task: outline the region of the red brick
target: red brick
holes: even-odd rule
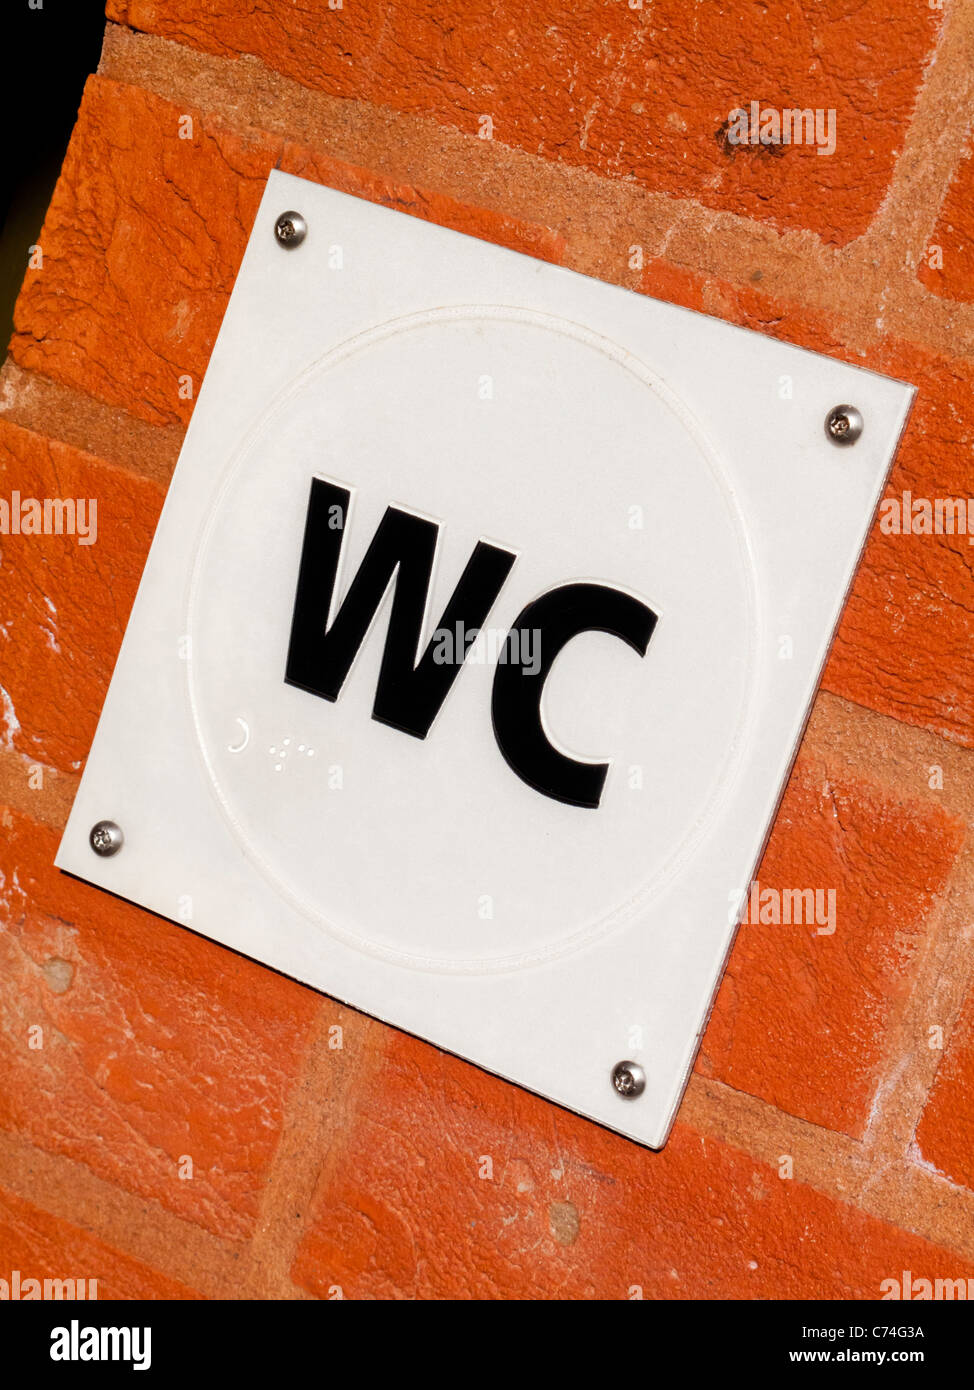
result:
[[[41,235],[44,268],[28,272],[16,309],[12,354],[19,365],[48,375],[157,424],[189,419],[193,401],[179,398],[180,377],[189,374],[198,390],[268,174],[279,152],[279,142],[257,133],[236,135],[141,90],[94,77],[88,82],[78,119]],[[193,139],[180,139],[180,118],[193,117]]]
[[[933,231],[922,252],[918,274],[923,284],[939,297],[967,303],[974,302],[974,145],[969,145],[956,171]]]
[[[762,889],[835,889],[835,933],[818,935],[816,925],[746,923],[741,926],[701,1048],[697,1069],[796,1116],[859,1138],[863,1134],[889,1046],[886,1032],[912,981],[912,969],[936,895],[941,892],[964,837],[964,824],[936,808],[893,799],[866,783],[832,779],[822,768],[802,759],[796,766],[757,878]]]
[[[955,1183],[974,1189],[974,994],[972,994],[951,1036],[927,1104],[917,1130],[916,1143],[922,1157]]]
[[[783,227],[808,228],[840,245],[864,232],[882,200],[943,15],[914,0],[890,0],[881,8],[828,0],[801,10],[781,0],[750,6],[687,6],[684,0],[648,0],[639,10],[613,0],[582,0],[574,5],[527,7],[512,0],[433,0],[422,7],[348,4],[337,10],[318,0],[297,9],[231,0],[214,9],[192,0],[109,0],[108,15],[115,20],[221,55],[254,54],[271,68],[311,88],[433,119],[476,135],[481,115],[492,117],[495,140],[542,156]],[[774,157],[764,149],[729,147],[717,137],[731,110],[752,100],[774,107],[835,109],[838,147],[829,158],[806,146],[779,147]]]
[[[90,1233],[39,1209],[4,1189],[0,1189],[0,1277],[9,1282],[13,1271],[19,1270],[22,1281],[29,1278],[74,1279],[97,1280],[97,1299],[156,1299],[177,1300],[197,1298],[198,1294],[127,1255],[122,1254]]]
[[[58,872],[51,866],[58,837],[21,816],[13,816],[0,846],[0,981],[0,1071],[0,1128],[87,1166],[97,1175],[219,1235],[241,1239],[253,1230],[262,1188],[280,1137],[285,1104],[302,1062],[308,1028],[318,1004],[315,995],[207,941]],[[176,1168],[183,1154],[193,1159],[194,1178],[181,1181]],[[34,1024],[43,1027],[43,1048],[31,1050],[29,1031]]]
[[[15,490],[24,499],[83,499],[96,502],[97,530],[93,544],[81,544],[78,535],[0,535],[4,581],[0,593],[0,687],[5,692],[6,740],[17,752],[64,770],[77,769],[88,751],[164,495],[158,486],[76,450],[0,420],[0,496],[9,504]]]
[[[678,1125],[662,1153],[649,1152],[414,1040],[396,1036],[384,1066],[359,1101],[341,1161],[331,1164],[317,1196],[314,1217],[296,1256],[291,1275],[301,1286],[326,1299],[337,1284],[347,1298],[627,1298],[637,1284],[646,1298],[877,1298],[882,1280],[908,1269],[923,1277],[970,1277],[974,1265],[844,1205],[746,1155]],[[493,1180],[479,1177],[485,1157],[493,1162]]]

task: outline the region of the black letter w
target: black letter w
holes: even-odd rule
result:
[[[438,625],[454,642],[459,623],[463,641],[449,648],[449,660],[435,660],[432,639],[421,659],[417,661],[439,527],[434,523],[389,506],[339,609],[328,626],[350,500],[350,491],[316,478],[312,480],[285,676],[286,683],[335,702],[383,598],[394,581],[394,596],[373,709],[373,718],[418,738],[425,738],[516,558],[512,552],[478,541]]]

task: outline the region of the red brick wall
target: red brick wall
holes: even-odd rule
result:
[[[918,399],[890,484],[890,495],[965,496],[974,489],[974,162],[967,127],[974,94],[973,0],[688,5],[682,0],[515,4],[510,0],[250,4],[250,0],[111,0],[100,71],[90,81],[41,239],[43,266],[27,271],[0,391],[0,494],[97,496],[99,542],[85,549],[62,537],[3,537],[0,602],[0,1271],[95,1275],[115,1295],[400,1296],[875,1296],[890,1276],[974,1277],[974,847],[974,555],[965,536],[872,536],[760,875],[763,884],[828,883],[845,907],[833,937],[785,926],[742,928],[673,1138],[657,1156],[58,873],[51,866],[192,402],[180,398],[179,378],[201,380],[267,171],[280,168],[917,383]],[[731,107],[750,102],[836,109],[837,150],[731,148],[720,134]]]

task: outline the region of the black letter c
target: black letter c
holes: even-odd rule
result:
[[[586,631],[602,631],[616,637],[644,656],[658,616],[645,604],[622,591],[605,585],[575,582],[553,589],[525,607],[512,625],[493,681],[492,714],[495,737],[502,755],[517,776],[540,793],[574,806],[597,809],[608,769],[608,763],[582,763],[557,751],[546,738],[540,713],[544,684],[557,655],[572,638]],[[540,662],[536,671],[526,670],[520,654],[532,650],[524,634],[539,633],[541,647]]]

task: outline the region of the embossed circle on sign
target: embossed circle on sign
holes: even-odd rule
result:
[[[469,306],[411,315],[364,333],[310,366],[257,422],[231,460],[200,537],[189,598],[189,697],[201,755],[221,808],[242,850],[284,896],[335,939],[406,967],[466,973],[520,969],[563,955],[630,920],[693,854],[732,783],[750,719],[756,665],[757,613],[747,535],[718,458],[690,413],[647,366],[585,328],[540,313],[501,306]],[[284,669],[310,483],[317,475],[353,492],[338,582],[343,597],[387,506],[432,518],[441,528],[423,643],[430,638],[474,545],[483,538],[518,555],[486,624],[484,660],[467,660],[424,741],[379,723],[370,716],[388,616],[388,594],[336,703],[285,685]],[[558,656],[546,686],[543,718],[551,741],[574,757],[612,762],[599,808],[590,810],[555,803],[518,780],[497,749],[491,725],[491,655],[523,606],[551,588],[574,579],[605,583],[642,598],[660,618],[644,658],[603,632],[579,636]]]

